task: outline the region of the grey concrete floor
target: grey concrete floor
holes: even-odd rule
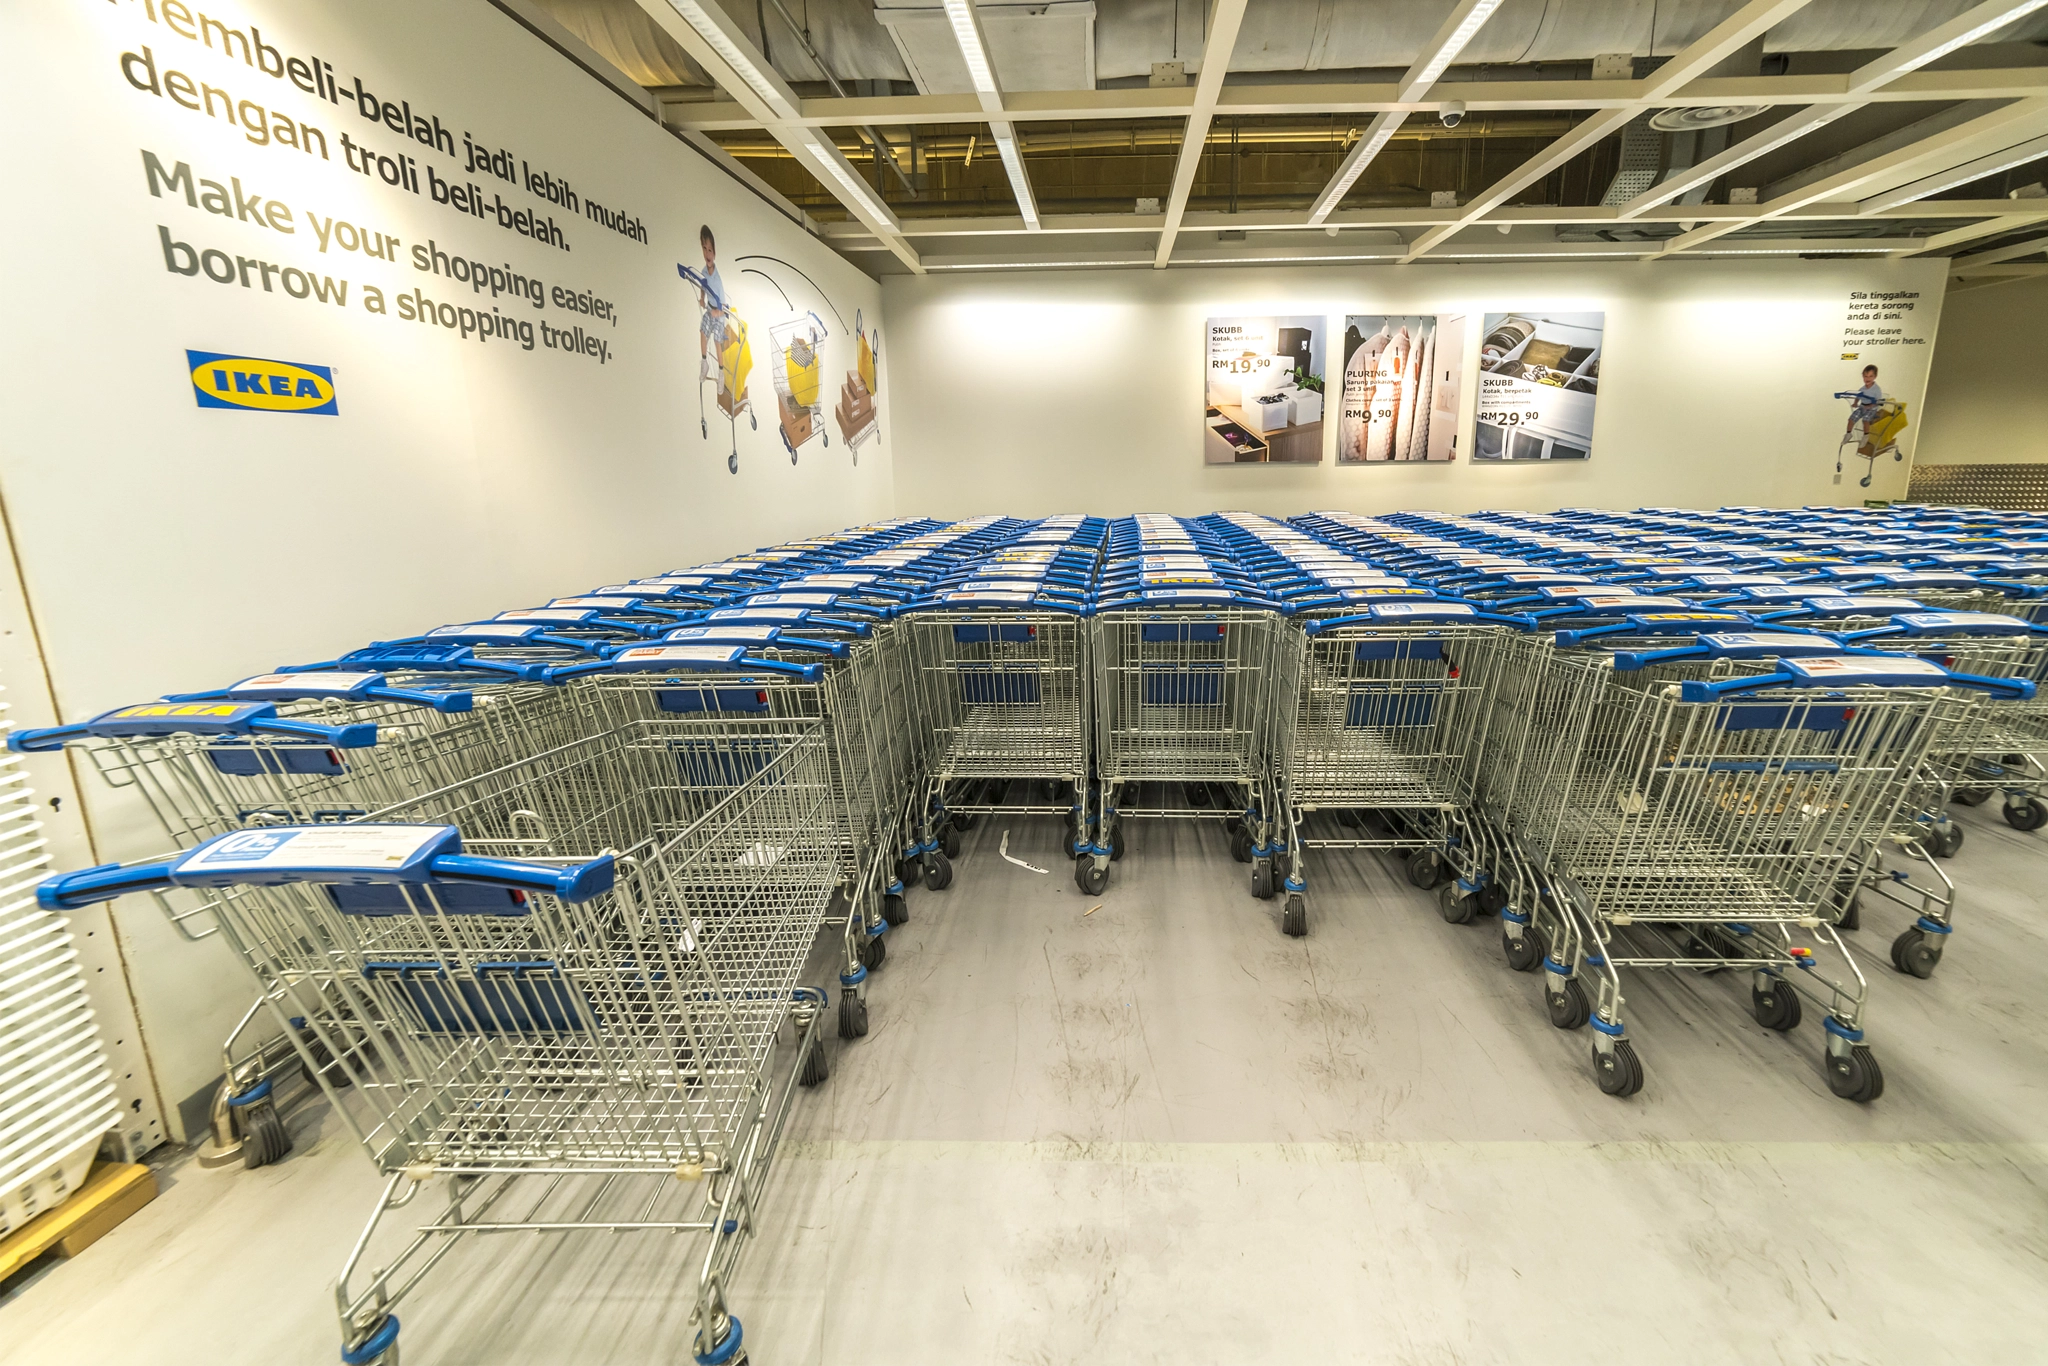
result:
[[[1549,1027],[1534,978],[1505,969],[1494,924],[1453,927],[1374,854],[1331,854],[1312,865],[1312,935],[1300,942],[1279,934],[1276,904],[1251,901],[1218,827],[1139,825],[1107,895],[1075,891],[1050,821],[986,821],[970,834],[952,890],[917,894],[873,988],[873,1032],[852,1046],[831,1043],[832,1080],[801,1099],[762,1232],[732,1289],[755,1364],[1362,1361],[2033,1362],[2048,1359],[2048,994],[2043,993],[2043,838],[2008,831],[1993,806],[1959,813],[1970,841],[1949,867],[1963,887],[1958,935],[1934,980],[1900,978],[1884,955],[1903,918],[1874,910],[1855,939],[1873,987],[1868,1025],[1889,1089],[1868,1108],[1833,1098],[1820,1071],[1818,1010],[1789,1036],[1757,1027],[1737,977],[1677,975],[1635,985],[1629,1022],[1649,1078],[1640,1096],[1616,1102],[1592,1084],[1588,1035]],[[335,1361],[331,1284],[379,1184],[344,1130],[318,1104],[296,1114],[298,1149],[283,1165],[251,1172],[168,1164],[163,1197],[80,1258],[19,1277],[0,1304],[0,1355],[13,1366],[114,1361],[253,1363]],[[659,1237],[482,1238],[452,1254],[400,1312],[408,1365],[687,1361],[688,1270],[679,1247]],[[1051,870],[1043,876],[997,856],[1004,828],[1012,856]]]

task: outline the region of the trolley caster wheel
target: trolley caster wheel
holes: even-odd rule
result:
[[[1462,891],[1454,880],[1443,885],[1438,891],[1438,903],[1441,916],[1448,923],[1461,925],[1470,923],[1479,910],[1479,904],[1476,896]]]
[[[317,1085],[322,1078],[334,1089],[344,1089],[353,1085],[353,1077],[346,1066],[336,1061],[324,1042],[308,1030],[300,1032],[300,1038],[313,1059],[313,1064],[301,1063],[301,1071],[308,1085]]]
[[[1505,885],[1491,879],[1477,892],[1479,909],[1488,917],[1498,917],[1511,901]]]
[[[1074,836],[1079,826],[1078,813],[1071,808],[1061,813],[1061,821],[1063,829],[1070,839]]]
[[[829,449],[829,434],[822,431],[820,433],[822,446]]]
[[[953,876],[952,863],[942,851],[934,850],[926,856],[923,877],[925,889],[934,892],[944,891],[950,884]]]
[[[1602,1093],[1619,1098],[1628,1098],[1640,1091],[1644,1078],[1642,1066],[1630,1042],[1624,1038],[1613,1041],[1611,1052],[1603,1052],[1596,1043],[1593,1050],[1597,1081]]]
[[[1795,1028],[1802,1020],[1802,1007],[1798,992],[1785,982],[1774,979],[1768,988],[1752,987],[1752,1012],[1760,1026],[1779,1032],[1785,1032]]]
[[[1241,825],[1232,834],[1230,840],[1230,854],[1234,861],[1241,863],[1249,863],[1252,859],[1252,838],[1248,829]]]
[[[1208,809],[1213,805],[1212,794],[1207,783],[1188,783],[1184,787],[1184,794],[1189,806],[1196,809]]]
[[[1276,881],[1273,868],[1270,860],[1259,860],[1253,864],[1251,879],[1251,892],[1254,897],[1261,900],[1272,899],[1276,893]]]
[[[1883,1075],[1871,1050],[1866,1045],[1856,1044],[1845,1055],[1829,1054],[1827,1060],[1828,1083],[1831,1090],[1838,1097],[1860,1103],[1868,1103],[1880,1097],[1884,1089]]]
[[[826,1081],[830,1074],[829,1065],[822,1042],[814,1042],[806,1056],[798,1078],[800,1085],[807,1088],[814,1087]]]
[[[2009,800],[2004,804],[2003,815],[2009,826],[2023,832],[2033,832],[2048,823],[2048,806],[2036,797],[2028,796],[2015,801]]]
[[[738,469],[738,461],[736,452],[729,454],[728,461],[728,469],[730,473],[736,474]]]
[[[883,898],[882,913],[884,921],[893,927],[908,923],[909,917],[906,898],[897,894],[885,894]]]
[[[1290,894],[1283,909],[1282,922],[1283,933],[1290,937],[1296,938],[1305,937],[1308,931],[1305,901],[1301,894]]]
[[[1409,855],[1406,862],[1406,874],[1412,885],[1419,889],[1429,890],[1438,886],[1445,880],[1446,868],[1445,862],[1439,850],[1427,848],[1417,850]]]
[[[862,965],[871,971],[878,970],[886,960],[886,943],[882,937],[877,936],[869,938],[863,943],[859,955]]]
[[[1951,794],[1951,803],[1975,808],[1983,804],[1992,796],[1992,788],[1959,788]]]
[[[750,430],[758,430],[758,423],[757,416],[750,410],[749,415]]]
[[[1546,1006],[1549,1018],[1554,1027],[1564,1030],[1574,1030],[1584,1025],[1590,1017],[1590,1006],[1582,988],[1576,979],[1565,979],[1561,989],[1553,990],[1546,987]]]
[[[700,419],[700,437],[704,439],[708,439],[708,420]]]
[[[1109,869],[1105,866],[1098,866],[1092,853],[1077,856],[1075,875],[1076,886],[1087,896],[1100,895],[1107,887],[1109,880]]]
[[[973,829],[978,819],[976,813],[966,812],[949,812],[948,823],[956,832],[962,834]],[[955,850],[947,849],[949,857],[955,856]]]
[[[854,991],[842,992],[839,1013],[838,1034],[843,1041],[866,1036],[869,1028],[868,1010],[864,999]]]
[[[379,1324],[376,1331],[354,1348],[344,1347],[341,1356],[346,1366],[400,1366],[400,1349],[398,1341],[399,1323],[396,1317],[388,1314]]]
[[[237,1108],[235,1127],[240,1131],[245,1168],[253,1168],[276,1163],[290,1153],[292,1146],[288,1132],[270,1097],[266,1096]]]
[[[1916,927],[1907,930],[1896,938],[1891,947],[1892,962],[1900,972],[1924,980],[1932,976],[1941,959],[1943,950],[1937,938]]]
[[[1930,830],[1924,841],[1931,855],[1944,859],[1952,858],[1962,848],[1966,833],[1961,826],[1951,822],[1944,825],[1937,825]]]
[[[1112,829],[1110,843],[1111,852],[1110,857],[1113,862],[1122,860],[1126,851],[1125,838],[1120,825]]]
[[[1840,910],[1834,926],[1839,931],[1855,931],[1861,928],[1861,913],[1860,890],[1856,884],[1847,884],[1837,889],[1833,904]]]
[[[958,858],[963,842],[960,829],[950,821],[941,830],[939,835],[941,851],[948,860]]]
[[[899,860],[896,866],[897,880],[907,887],[915,887],[921,884],[924,872],[922,860],[918,859]]]
[[[1515,938],[1503,931],[1502,942],[1504,956],[1509,967],[1516,972],[1526,972],[1535,968],[1541,960],[1541,949],[1533,932],[1525,928],[1521,938]]]

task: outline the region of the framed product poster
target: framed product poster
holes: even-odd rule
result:
[[[1588,459],[1590,454],[1604,330],[1604,313],[1530,311],[1484,315],[1473,460],[1488,462]]]
[[[1275,463],[1316,464],[1322,460],[1326,319],[1320,315],[1208,318],[1206,322],[1204,463],[1211,465]]]
[[[1351,464],[1453,460],[1456,453],[1466,320],[1464,315],[1349,315],[1345,319],[1343,376],[1338,419],[1337,464]]]

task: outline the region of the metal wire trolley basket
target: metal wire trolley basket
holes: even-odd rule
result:
[[[830,438],[823,425],[823,345],[828,333],[819,316],[813,312],[769,328],[774,354],[771,373],[778,404],[780,436],[793,464],[797,461],[798,451],[815,433],[826,447]]]
[[[58,876],[39,889],[44,905],[60,908],[163,885],[210,889],[223,936],[242,954],[276,1016],[306,1019],[301,1053],[386,1180],[383,1195],[336,1288],[348,1364],[391,1359],[399,1325],[392,1310],[462,1236],[503,1231],[655,1231],[692,1236],[700,1249],[692,1345],[701,1360],[734,1359],[742,1328],[725,1304],[725,1286],[753,1225],[796,1086],[825,1079],[818,1025],[825,997],[795,984],[839,878],[837,819],[825,733],[815,719],[700,717],[628,722],[344,824],[235,831],[167,861]],[[448,1199],[386,1265],[358,1275],[378,1223],[440,1179]],[[788,1065],[779,1085],[769,1069],[779,1055]]]

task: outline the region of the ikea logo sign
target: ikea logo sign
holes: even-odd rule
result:
[[[339,415],[331,370],[324,366],[187,350],[188,369],[199,407],[307,414]]]

